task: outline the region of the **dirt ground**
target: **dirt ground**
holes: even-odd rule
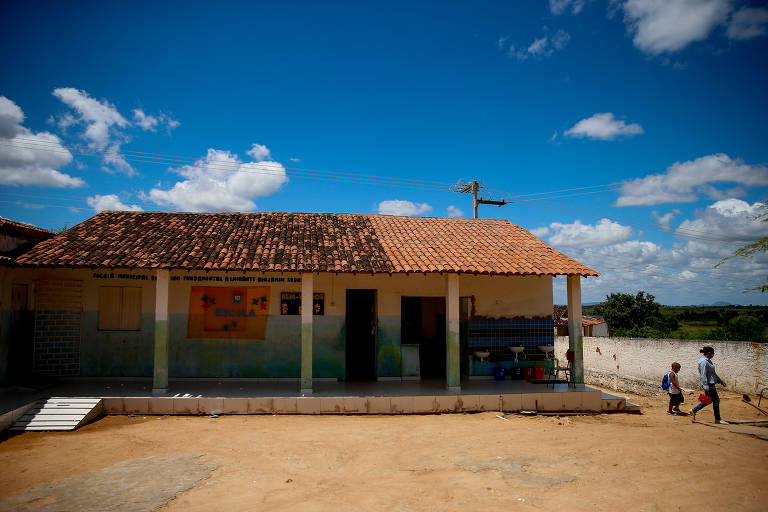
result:
[[[0,510],[60,511],[65,510],[262,511],[369,511],[580,510],[653,511],[690,510],[768,511],[768,440],[690,422],[691,418],[667,416],[665,397],[649,398],[625,395],[643,407],[642,415],[610,414],[592,416],[530,417],[512,414],[501,420],[495,413],[404,416],[252,416],[193,417],[109,416],[70,433],[25,433],[0,441]],[[722,393],[723,419],[759,420],[758,411],[742,403],[740,395]],[[711,406],[698,415],[701,420],[712,421]]]

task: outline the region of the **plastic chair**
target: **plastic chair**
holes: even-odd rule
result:
[[[549,375],[549,380],[560,381],[559,377],[562,372],[565,381],[570,385],[573,384],[572,367],[573,367],[574,355],[573,351],[569,350],[566,352],[567,366],[560,366],[560,362],[556,357],[553,361],[553,365],[550,370]],[[553,385],[558,382],[552,382]]]

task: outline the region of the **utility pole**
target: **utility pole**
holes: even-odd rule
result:
[[[508,204],[510,201],[501,200],[483,199],[478,197],[479,192],[482,187],[478,180],[473,180],[466,183],[459,182],[450,189],[453,191],[459,193],[472,193],[473,197],[473,218],[478,219],[478,206],[481,204],[485,204],[501,206]]]

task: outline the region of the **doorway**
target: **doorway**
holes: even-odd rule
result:
[[[419,345],[419,356],[420,378],[425,379],[446,379],[446,325],[445,297],[401,297],[401,339],[403,344]]]
[[[28,307],[28,286],[24,284],[13,284],[10,316],[9,335],[8,374],[10,383],[18,383],[31,376],[33,359],[33,313]]]
[[[377,337],[376,290],[357,290],[347,289],[346,294],[346,381],[366,381],[377,380]]]

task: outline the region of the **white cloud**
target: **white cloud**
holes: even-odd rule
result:
[[[548,235],[550,231],[548,227],[538,227],[540,228],[536,228],[529,230],[530,233],[539,238],[542,238]]]
[[[577,14],[581,12],[583,8],[589,0],[549,0],[549,7],[552,14],[557,15],[563,14],[566,10],[570,7],[572,13]]]
[[[176,128],[181,124],[178,120],[167,117],[166,116],[165,120],[167,128],[167,132],[169,135],[171,131]]]
[[[133,109],[133,115],[134,123],[145,131],[155,132],[159,127],[164,125],[166,133],[170,134],[172,130],[180,125],[178,121],[173,119],[165,113],[161,113],[156,116],[147,114],[141,109]]]
[[[278,191],[281,186],[288,181],[285,169],[280,163],[271,161],[249,162],[241,162],[237,155],[227,151],[209,149],[207,155],[194,163],[174,170],[185,179],[176,183],[169,189],[153,188],[146,197],[159,205],[170,205],[182,211],[250,211],[256,208],[254,198],[270,195]]]
[[[129,163],[128,163],[120,152],[120,143],[114,143],[106,149],[103,158],[103,160],[106,165],[102,166],[102,170],[109,173],[118,172],[122,172],[130,176],[134,174],[134,170]]]
[[[155,131],[159,122],[156,117],[145,114],[144,111],[139,108],[135,108],[133,111],[133,120],[136,124],[140,126],[142,130],[147,131]]]
[[[749,165],[738,159],[733,160],[726,154],[715,154],[684,162],[678,162],[667,168],[666,173],[650,175],[623,183],[621,190],[621,195],[617,201],[617,206],[645,206],[665,203],[697,201],[701,193],[712,196],[712,190],[707,186],[713,183],[734,183],[745,186],[768,186],[768,168],[764,165]]]
[[[90,97],[87,92],[73,88],[58,88],[53,91],[53,95],[75,111],[78,117],[67,117],[68,124],[81,123],[86,124],[85,137],[91,142],[92,148],[103,149],[110,143],[110,130],[114,127],[125,127],[129,125],[128,121],[107,100],[99,101]]]
[[[414,216],[423,214],[432,211],[432,207],[426,203],[414,203],[410,201],[402,200],[389,200],[380,202],[377,208],[379,214],[403,216]]]
[[[116,194],[101,195],[97,195],[87,198],[85,202],[97,212],[108,210],[115,211],[144,211],[141,207],[135,204],[129,206],[123,203]]]
[[[134,122],[145,131],[155,131],[159,122],[158,118],[150,115],[145,114],[142,109],[133,109],[134,118]]]
[[[679,209],[673,209],[672,211],[667,213],[663,215],[659,215],[655,210],[651,212],[652,215],[663,230],[667,232],[671,230],[671,221],[675,215],[679,215],[681,213]]]
[[[89,147],[105,152],[102,169],[108,172],[121,172],[130,176],[135,173],[134,169],[119,153],[121,144],[128,139],[121,129],[131,126],[129,121],[124,118],[115,107],[106,100],[99,101],[89,96],[87,92],[73,88],[58,88],[53,91],[53,95],[74,111],[74,115],[68,112],[59,119],[59,127],[66,127],[79,124],[86,126],[82,137],[89,141]],[[143,119],[144,124],[151,124],[151,120]]]
[[[680,51],[692,42],[705,40],[716,26],[725,23],[731,8],[731,0],[628,0],[622,4],[624,12],[624,20],[628,30],[633,36],[633,42],[636,47],[647,54],[655,55]]]
[[[528,53],[535,56],[539,55],[543,55],[547,51],[547,47],[548,37],[543,37],[538,39],[537,39],[532,42],[527,49]]]
[[[558,30],[552,38],[552,45],[555,50],[561,50],[565,48],[569,42],[571,38],[570,34],[562,30]]]
[[[79,187],[86,184],[82,179],[60,172],[59,169],[72,162],[72,155],[62,144],[57,136],[47,132],[34,133],[21,124],[25,117],[21,108],[8,98],[0,95],[0,185],[58,187]]]
[[[594,225],[583,224],[578,220],[571,224],[553,223],[547,228],[541,228],[533,231],[536,236],[542,236],[549,235],[549,242],[554,245],[566,247],[596,247],[619,243],[627,240],[633,235],[633,229],[629,226],[625,226],[605,218]]]
[[[21,124],[23,123],[25,117],[22,109],[12,101],[4,96],[0,96],[0,138],[9,139],[14,137],[21,132],[22,128]]]
[[[583,280],[583,296],[586,301],[601,300],[609,293],[617,291],[633,293],[641,289],[653,294],[663,303],[676,304],[696,304],[727,300],[737,303],[766,303],[766,296],[758,293],[746,295],[742,292],[764,280],[768,270],[768,254],[762,253],[752,258],[731,258],[719,267],[715,267],[722,259],[731,256],[738,247],[766,235],[766,225],[753,218],[762,210],[761,203],[750,204],[737,199],[716,202],[696,214],[694,219],[684,220],[675,231],[675,235],[684,241],[665,247],[658,243],[633,239],[606,245],[568,245],[574,237],[566,237],[565,244],[558,244],[557,240],[550,238],[549,242],[573,258],[602,273],[600,278]],[[555,283],[555,295],[562,294],[562,284]],[[548,228],[541,228],[542,233],[555,232]]]
[[[581,138],[586,137],[594,139],[607,140],[612,140],[620,136],[624,136],[628,137],[644,133],[642,126],[635,123],[627,124],[622,120],[616,120],[613,113],[597,113],[590,117],[583,119],[578,122],[571,128],[565,131],[564,135],[572,137]]]
[[[288,159],[292,162],[294,163],[298,163],[302,161],[301,160],[300,158],[292,157]]]
[[[541,58],[551,56],[555,51],[559,51],[564,49],[570,41],[571,37],[569,33],[560,29],[551,37],[545,36],[535,39],[523,50],[517,50],[514,45],[510,45],[508,51],[508,56],[515,57],[519,60],[524,60],[533,57]]]
[[[447,216],[453,218],[458,217],[462,217],[464,214],[464,212],[458,208],[453,205],[449,205],[447,209]]]
[[[270,150],[264,145],[254,143],[251,149],[246,152],[251,157],[258,162],[271,159]]]
[[[762,203],[756,203],[750,204],[739,199],[728,199],[711,204],[693,220],[686,220],[680,224],[675,233],[681,236],[698,236],[705,239],[709,238],[728,241],[749,242],[765,236],[768,229],[767,224],[754,218],[763,211]]]
[[[58,117],[57,124],[63,129],[79,125],[84,127],[83,137],[88,141],[89,147],[104,152],[102,170],[112,173],[119,172],[131,176],[136,172],[120,152],[121,145],[131,140],[125,131],[135,126],[145,131],[155,132],[162,128],[168,134],[181,123],[164,113],[154,115],[146,114],[142,108],[132,109],[133,123],[129,122],[109,101],[92,98],[86,91],[69,87],[54,89],[53,94],[72,110]]]
[[[745,7],[735,12],[732,16],[727,29],[727,35],[730,39],[743,40],[768,35],[768,9],[764,8],[749,8]]]

